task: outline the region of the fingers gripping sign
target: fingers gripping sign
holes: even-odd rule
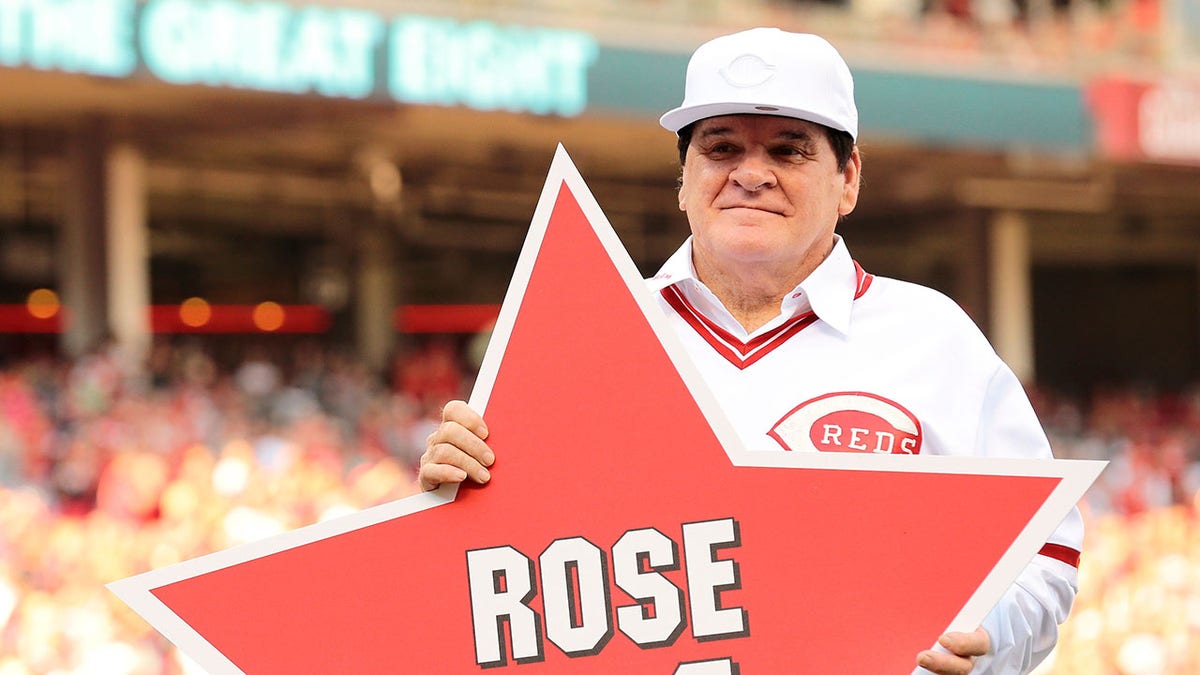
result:
[[[426,448],[420,460],[419,482],[423,491],[430,491],[445,483],[460,483],[469,478],[476,483],[486,483],[491,479],[488,468],[495,462],[495,455],[485,441],[488,435],[488,429],[481,416],[462,401],[450,401],[443,409],[441,425],[426,438]]]
[[[972,672],[976,657],[985,655],[990,648],[990,637],[982,627],[972,632],[951,632],[939,637],[938,645],[941,649],[932,649],[921,652],[918,656],[918,665],[928,671],[940,675],[966,675]]]

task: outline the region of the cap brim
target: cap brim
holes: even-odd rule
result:
[[[857,130],[852,130],[826,116],[796,108],[736,102],[725,102],[691,106],[683,106],[669,111],[660,117],[660,125],[666,129],[676,133],[684,127],[702,119],[726,115],[741,114],[750,114],[776,116],[799,119],[819,124],[848,133],[856,140]]]

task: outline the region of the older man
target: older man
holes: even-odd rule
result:
[[[693,234],[648,284],[748,449],[768,451],[845,451],[1051,458],[1050,447],[1019,382],[956,303],[930,289],[868,274],[851,257],[835,226],[857,206],[862,160],[857,147],[858,124],[851,73],[838,52],[821,37],[761,28],[716,38],[697,49],[688,66],[684,104],[662,116],[661,125],[677,134],[682,170],[678,201]],[[917,653],[918,672],[1008,674],[1029,672],[1050,652],[1074,599],[1082,526],[1078,513],[1070,515],[977,631],[942,635],[937,648]],[[460,401],[446,405],[442,424],[429,438],[419,474],[423,489],[469,479],[486,483],[494,459],[483,419]],[[960,513],[947,519],[947,546],[954,546],[954,528],[985,526]],[[817,423],[835,413],[862,421],[852,426]],[[872,420],[888,420],[876,429]]]

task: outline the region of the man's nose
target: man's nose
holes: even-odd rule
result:
[[[763,158],[755,154],[747,154],[738,165],[730,174],[730,179],[739,186],[747,191],[754,192],[767,188],[775,186],[777,182],[776,176],[771,168]]]

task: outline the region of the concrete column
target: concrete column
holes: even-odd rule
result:
[[[359,354],[368,366],[378,372],[384,372],[395,347],[396,335],[392,317],[396,304],[396,279],[394,267],[394,244],[390,233],[385,227],[367,227],[360,230],[358,238],[358,249],[357,292],[355,302],[356,340]]]
[[[107,145],[107,126],[102,118],[87,118],[79,123],[67,139],[63,197],[64,211],[56,247],[57,251],[59,284],[64,310],[64,328],[60,338],[60,347],[67,357],[78,357],[99,346],[108,336],[107,317],[105,220],[106,215],[105,164]]]
[[[148,353],[152,338],[149,319],[150,285],[145,162],[139,151],[128,145],[119,145],[112,148],[107,157],[107,220],[108,320],[118,346],[131,363],[140,363]]]
[[[989,277],[990,281],[989,316],[990,335],[997,352],[1023,383],[1033,382],[1035,374],[1032,297],[1032,277],[1029,222],[1025,214],[1014,211],[999,211],[993,216],[989,229]]]

